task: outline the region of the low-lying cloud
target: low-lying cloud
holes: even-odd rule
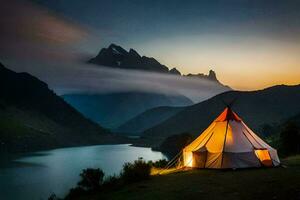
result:
[[[158,73],[144,71],[123,69],[111,68],[84,63],[80,63],[73,61],[75,62],[53,63],[41,64],[23,63],[22,66],[17,66],[17,63],[11,63],[10,66],[14,66],[16,71],[22,71],[19,67],[26,69],[41,79],[48,83],[50,88],[60,95],[72,93],[88,93],[92,94],[103,93],[109,93],[135,91],[168,94],[181,94],[186,96],[195,102],[198,102],[204,100],[224,91],[228,90],[228,88],[221,86],[216,82],[199,78],[193,78],[181,76]],[[31,67],[36,64],[36,69]]]

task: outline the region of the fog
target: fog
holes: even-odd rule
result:
[[[195,102],[198,102],[204,100],[229,89],[221,86],[216,82],[199,78],[193,78],[189,77],[166,74],[143,71],[124,69],[111,68],[89,64],[78,61],[73,62],[46,63],[39,63],[23,62],[20,66],[19,62],[8,62],[8,67],[19,72],[26,71],[36,76],[47,83],[51,89],[53,89],[58,95],[74,93],[88,93],[92,94],[101,93],[126,92],[133,91],[171,94],[181,94],[186,96]]]

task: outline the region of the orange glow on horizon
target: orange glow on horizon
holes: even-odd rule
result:
[[[189,36],[173,38],[163,38],[144,45],[141,49],[146,49],[143,54],[152,56],[156,58],[162,63],[170,67],[175,67],[183,74],[193,73],[194,74],[203,73],[207,74],[210,69],[215,71],[220,82],[237,90],[255,90],[281,84],[292,85],[300,84],[300,50],[299,41],[289,41],[286,37],[285,39],[277,38],[251,37],[241,38],[243,37],[214,35],[215,36],[205,35],[198,36]]]

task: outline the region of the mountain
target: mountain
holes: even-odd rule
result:
[[[48,88],[47,84],[27,73],[17,73],[6,68],[0,63],[0,152],[23,152],[58,147],[93,144],[117,142],[113,136],[97,124],[87,119]]]
[[[71,94],[63,95],[63,99],[69,103],[88,118],[102,125],[107,128],[114,129],[130,119],[143,112],[149,109],[160,106],[184,106],[194,104],[191,100],[186,97],[182,95],[171,95],[151,93],[141,92],[118,92],[120,93],[98,94]]]
[[[176,68],[172,68],[169,72],[170,74],[177,75],[181,75],[181,74]]]
[[[202,74],[204,73],[194,74],[188,74],[185,76],[190,77],[204,79],[217,82],[220,83],[217,78],[216,73],[212,70],[210,70],[208,75]]]
[[[116,132],[128,134],[133,135],[141,135],[142,132],[158,124],[176,114],[182,110],[183,110],[183,107],[168,107],[164,106],[166,107],[158,107],[147,110],[144,112],[127,121],[121,125],[115,130]]]
[[[114,44],[111,44],[108,48],[104,48],[100,50],[100,51],[96,57],[89,60],[88,62],[94,64],[107,66],[116,68],[144,70],[156,72],[167,73],[169,72],[169,70],[166,66],[159,63],[156,59],[147,57],[145,56],[140,56],[135,50],[131,49],[130,49],[128,53],[126,50],[119,46]]]
[[[186,96],[178,95],[157,94],[154,87],[154,92],[119,92],[107,94],[73,94],[63,95],[64,99],[76,108],[87,117],[101,124],[105,127],[118,132],[126,132],[132,134],[131,131],[138,133],[160,122],[176,112],[168,112],[162,115],[158,114],[159,110],[153,116],[131,119],[149,109],[162,106],[185,106],[193,104],[190,98],[198,102],[221,92],[232,90],[228,86],[224,86],[217,78],[216,73],[211,69],[208,75],[202,74],[193,74],[183,75],[175,68],[170,69],[166,66],[160,63],[154,58],[143,56],[133,49],[127,50],[115,44],[111,44],[106,48],[102,48],[96,57],[90,59],[88,62],[94,64],[106,67],[133,70],[148,71],[172,75],[167,77],[179,83],[183,87],[177,91],[184,90]],[[172,86],[176,87],[176,84],[172,82]],[[187,83],[191,88],[187,88]],[[128,121],[128,125],[123,124]],[[168,85],[168,82],[162,84]],[[152,119],[145,120],[149,117]],[[185,77],[184,79],[180,77]]]
[[[164,138],[171,135],[187,132],[195,134],[198,134],[204,130],[224,108],[224,104],[223,101],[228,102],[236,99],[233,108],[251,128],[259,133],[259,134],[264,135],[263,131],[265,127],[279,123],[299,113],[300,111],[300,85],[290,86],[280,85],[256,91],[231,91],[223,93],[197,104],[185,108],[181,111],[159,124],[143,132],[143,136],[153,138]]]
[[[90,59],[88,62],[94,64],[108,67],[125,69],[129,69],[142,70],[163,73],[167,73],[173,75],[183,76],[208,80],[216,82],[223,86],[217,79],[216,73],[211,69],[208,75],[202,74],[194,74],[182,75],[180,71],[175,68],[170,69],[166,66],[160,63],[154,58],[150,57],[142,56],[136,51],[134,49],[126,50],[120,46],[112,44],[106,48],[102,48],[96,57]]]

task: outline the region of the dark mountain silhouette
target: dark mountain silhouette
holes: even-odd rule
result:
[[[127,121],[116,129],[115,131],[120,133],[132,135],[141,135],[143,131],[144,131],[158,124],[176,114],[182,110],[183,110],[183,107],[168,107],[164,106],[166,107],[158,107],[150,109],[142,113]]]
[[[87,119],[58,96],[54,92],[50,90],[46,84],[28,73],[17,73],[5,68],[0,62],[0,148],[0,152],[11,152],[30,151],[57,147],[115,142],[115,138],[104,129],[97,124]]]
[[[127,51],[119,45],[112,44],[107,48],[102,48],[96,57],[92,58],[88,62],[93,64],[105,66],[114,68],[129,69],[142,70],[162,73],[166,73],[174,75],[181,75],[180,71],[175,68],[169,69],[168,67],[160,63],[155,59],[150,57],[142,56],[137,52],[133,49]],[[192,74],[184,75],[182,76],[198,78],[203,78],[207,80],[215,81],[219,83],[223,86],[217,79],[216,74],[213,70],[209,70],[209,75],[201,74]]]
[[[194,134],[199,134],[211,123],[224,108],[224,104],[223,101],[228,102],[232,101],[233,99],[237,99],[233,106],[233,110],[254,130],[260,135],[264,135],[263,131],[265,126],[277,124],[299,113],[300,111],[300,85],[292,86],[279,85],[261,90],[245,92],[241,91],[231,91],[223,93],[200,103],[187,107],[183,110],[172,116],[168,119],[157,125],[145,131],[143,134],[146,137],[162,139],[171,135],[187,132]]]
[[[130,119],[143,112],[149,109],[160,106],[184,106],[194,104],[191,100],[186,97],[182,95],[171,95],[151,93],[141,92],[118,92],[120,93],[98,94],[70,94],[62,96],[64,99],[88,118],[102,125],[107,128],[114,129]]]
[[[111,44],[108,48],[104,48],[100,50],[99,54],[94,58],[90,59],[89,62],[90,63],[101,65],[118,68],[127,69],[131,69],[144,70],[156,72],[167,73],[169,72],[169,69],[165,66],[159,63],[156,59],[144,56],[140,56],[135,50],[131,49],[130,49],[128,53],[126,50],[119,46],[114,44]]]
[[[181,75],[181,74],[176,68],[172,68],[169,72],[170,74],[177,75]]]
[[[204,73],[195,74],[191,74],[185,75],[188,77],[200,78],[209,80],[219,82],[217,78],[216,73],[212,70],[210,70],[208,75],[202,74]]]

